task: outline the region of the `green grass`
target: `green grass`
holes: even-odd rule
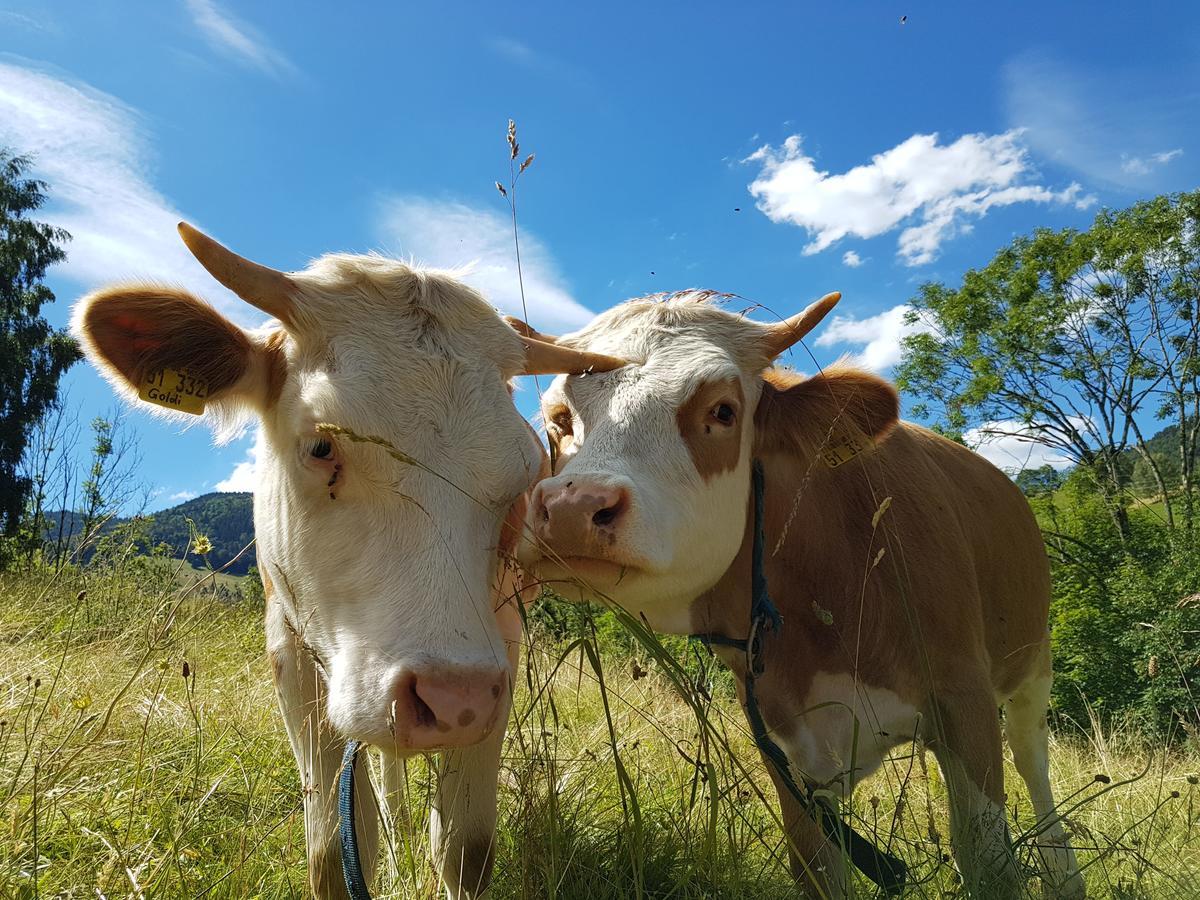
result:
[[[261,610],[181,590],[160,572],[131,570],[4,577],[0,582],[0,891],[1,896],[73,897],[303,897],[307,893],[300,788],[276,708],[263,646]],[[681,643],[670,644],[715,698],[697,702],[712,728],[704,728],[663,667],[638,658],[650,674],[636,678],[630,656],[611,649],[602,658],[603,687],[584,646],[554,641],[538,626],[523,659],[502,774],[495,898],[783,898],[797,896],[786,870],[782,833],[763,792],[768,780],[752,749],[726,676],[701,674],[695,655]],[[1200,759],[1185,746],[1169,748],[1119,733],[1060,736],[1052,750],[1055,776],[1093,897],[1200,897],[1200,796],[1189,778],[1200,772]],[[909,897],[956,896],[954,867],[948,863],[946,791],[930,756],[905,748],[854,795],[856,826],[903,856],[915,871]],[[409,761],[406,795],[376,888],[378,897],[438,897],[428,860],[424,823],[432,777],[423,759]],[[1016,833],[1034,824],[1022,785],[1009,769],[1009,805]],[[856,882],[860,896],[873,896],[866,882]]]

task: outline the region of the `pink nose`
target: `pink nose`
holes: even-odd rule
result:
[[[630,493],[625,487],[590,481],[584,478],[575,478],[555,485],[544,482],[539,488],[535,497],[536,509],[535,528],[539,537],[562,555],[592,555],[597,549],[611,545],[630,504]]]
[[[484,739],[495,727],[502,708],[506,710],[509,686],[507,672],[497,668],[430,667],[402,672],[392,690],[392,723],[396,748],[403,750],[431,750],[470,746]]]

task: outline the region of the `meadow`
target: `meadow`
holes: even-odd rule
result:
[[[177,562],[118,555],[86,567],[17,571],[0,578],[0,897],[135,897],[285,898],[307,896],[300,784],[278,714],[263,645],[261,603],[251,589],[236,603],[204,581],[181,587]],[[501,773],[500,814],[493,898],[785,898],[798,896],[787,870],[785,849],[766,774],[752,746],[728,676],[704,650],[679,639],[648,647],[605,614],[553,605],[531,612]],[[1053,778],[1092,896],[1120,898],[1200,897],[1200,755],[1188,741],[1165,743],[1095,722],[1060,722],[1053,746]],[[913,870],[906,898],[957,897],[955,870],[948,857],[946,793],[932,756],[919,746],[898,751],[854,796],[849,812],[858,829],[905,859]],[[424,758],[407,762],[403,796],[388,798],[390,828],[375,889],[378,897],[439,897],[424,830],[433,774]],[[1033,872],[1028,830],[1035,824],[1023,786],[1008,766],[1008,805],[1019,857]],[[859,879],[856,896],[875,897],[871,884]],[[1028,896],[1042,896],[1036,877],[1029,878]]]

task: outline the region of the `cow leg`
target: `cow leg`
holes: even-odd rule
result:
[[[495,835],[499,768],[507,721],[507,712],[502,711],[503,717],[499,719],[493,732],[480,744],[440,754],[437,785],[430,816],[431,845],[435,862],[450,900],[475,900],[484,896],[490,883],[495,853]],[[519,660],[519,644],[513,636],[508,641],[509,672],[516,673]],[[519,619],[515,635],[519,635]]]
[[[1056,808],[1049,777],[1048,727],[1046,719],[1051,683],[1051,668],[1048,644],[1038,660],[1037,670],[1005,701],[1006,731],[1016,768],[1028,787],[1040,834],[1035,840],[1043,881],[1043,890],[1046,897],[1079,899],[1085,897],[1085,885]]]
[[[284,623],[282,611],[277,602],[268,604],[267,623],[268,652],[272,663],[277,696],[291,746],[298,766],[304,797],[305,827],[310,886],[317,900],[342,900],[347,897],[342,873],[337,810],[337,785],[345,743],[330,727],[324,714],[326,701],[324,684],[311,658]],[[365,754],[360,754],[355,766],[355,793],[357,832],[364,875],[371,881],[378,847],[378,811]]]
[[[474,900],[483,896],[490,883],[494,854],[498,775],[501,749],[504,737],[504,723],[500,723],[495,731],[483,742],[472,747],[441,753],[438,769],[438,783],[430,818],[431,843],[435,863],[451,900]]]
[[[969,894],[978,900],[1002,900],[1022,896],[1023,878],[1013,854],[1004,805],[1002,744],[998,709],[989,688],[938,697],[938,715],[934,721],[935,739],[930,742],[944,776],[949,796],[952,842],[955,858]]]
[[[794,878],[807,897],[817,900],[840,900],[846,896],[846,862],[839,847],[827,839],[818,824],[798,802],[777,772],[773,763],[764,757],[764,761],[775,785],[779,800],[788,848],[790,867]]]

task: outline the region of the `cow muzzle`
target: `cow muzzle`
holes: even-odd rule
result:
[[[510,685],[508,672],[502,668],[429,665],[419,668],[403,669],[394,677],[387,694],[388,707],[386,717],[388,738],[373,742],[400,754],[441,750],[470,746],[487,738],[508,713]]]
[[[617,543],[630,510],[632,491],[622,480],[581,476],[561,476],[541,482],[534,490],[532,501],[532,533],[545,550],[559,557],[607,558]]]

